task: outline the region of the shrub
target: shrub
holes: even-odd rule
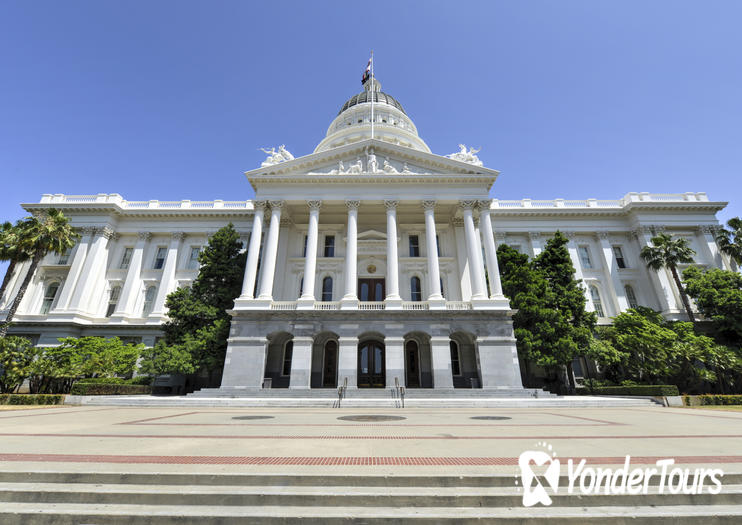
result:
[[[91,383],[77,382],[72,387],[71,394],[76,395],[126,395],[151,394],[151,387],[146,385],[122,384]]]
[[[118,377],[106,377],[84,378],[77,380],[75,384],[106,384],[129,385],[151,385],[153,377],[148,376],[139,376],[134,378],[126,379]]]
[[[643,396],[676,396],[680,394],[676,385],[627,385],[625,386],[616,386],[594,387],[592,391],[593,395],[610,395]],[[581,388],[578,393],[582,395],[590,395],[590,390],[586,388]]]
[[[0,394],[0,405],[56,405],[63,404],[64,399],[64,395],[54,394]]]
[[[683,396],[684,405],[689,406],[718,405],[742,405],[742,395],[709,395],[687,396]]]

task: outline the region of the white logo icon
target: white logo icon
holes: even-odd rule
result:
[[[523,505],[529,507],[539,503],[548,506],[552,501],[546,489],[537,475],[533,470],[533,466],[540,467],[549,464],[543,474],[543,478],[555,495],[557,493],[560,474],[560,461],[548,453],[543,451],[525,451],[519,457],[518,464],[520,468],[523,487]]]

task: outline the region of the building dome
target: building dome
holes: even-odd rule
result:
[[[401,103],[392,96],[381,91],[381,83],[375,78],[371,78],[364,83],[364,91],[348,99],[343,105],[328,129],[326,136],[315,149],[315,153],[324,151],[371,138],[424,152],[430,153],[430,149],[418,135],[415,125],[407,115]],[[373,99],[373,136],[372,138],[371,111]]]

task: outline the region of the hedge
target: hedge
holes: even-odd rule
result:
[[[58,394],[0,394],[0,405],[59,405],[64,403],[64,395]]]
[[[582,395],[615,395],[619,396],[623,395],[630,396],[678,396],[679,392],[677,386],[673,385],[631,385],[627,386],[617,386],[595,387],[591,390],[588,388],[579,388],[578,393]]]
[[[126,395],[151,394],[151,387],[146,385],[118,384],[107,384],[76,382],[72,387],[71,394],[76,395]]]
[[[687,395],[683,396],[684,406],[722,405],[742,405],[742,395],[700,395],[692,396]]]
[[[153,378],[149,376],[139,376],[130,379],[126,379],[118,377],[107,377],[83,378],[76,381],[76,384],[110,384],[133,385],[151,385]]]

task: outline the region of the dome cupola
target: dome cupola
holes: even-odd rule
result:
[[[328,129],[326,136],[315,149],[315,153],[324,151],[370,138],[430,153],[430,149],[418,135],[417,130],[414,124],[404,111],[402,104],[390,95],[381,91],[381,84],[375,77],[371,77],[363,83],[364,91],[352,97],[345,102]],[[373,106],[373,127],[372,124],[372,104]]]

